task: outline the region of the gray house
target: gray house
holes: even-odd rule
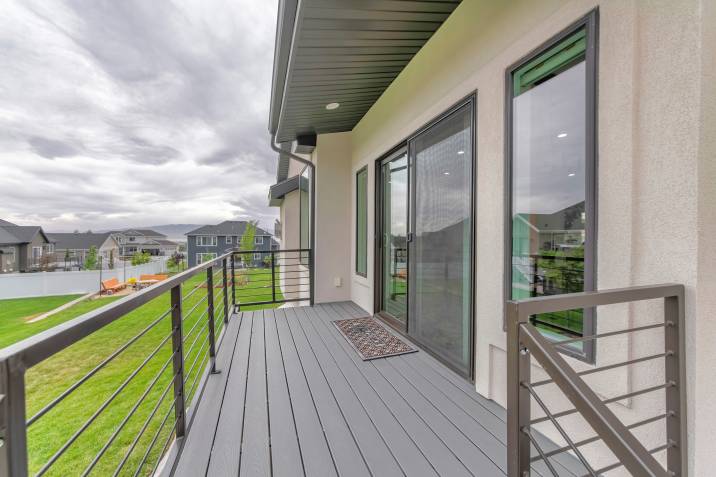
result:
[[[0,224],[0,273],[26,272],[41,269],[44,265],[48,265],[51,263],[42,259],[45,255],[53,253],[54,245],[51,240],[39,226],[19,226],[3,220]]]
[[[100,233],[84,232],[86,233],[75,232],[73,233],[49,233],[48,235],[55,245],[55,260],[58,265],[65,268],[76,267],[83,267],[90,250],[93,246],[97,249],[98,257],[101,257],[103,268],[107,268],[114,262],[120,259],[120,251],[119,246],[111,232]]]
[[[216,225],[205,225],[187,233],[188,265],[192,267],[202,262],[216,257],[234,248],[238,247],[242,236],[246,232],[247,221],[225,221]],[[257,227],[254,240],[254,250],[258,252],[253,255],[253,265],[260,265],[266,255],[259,252],[264,251],[277,250],[279,245],[269,232]]]

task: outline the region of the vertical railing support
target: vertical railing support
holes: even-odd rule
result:
[[[509,477],[528,477],[530,473],[530,441],[528,433],[531,419],[530,410],[531,399],[528,389],[521,385],[522,382],[530,383],[530,356],[528,351],[522,344],[520,338],[521,322],[527,322],[528,317],[520,317],[518,305],[514,303],[508,302],[506,308],[508,359],[507,380],[507,448],[508,456],[507,460]]]
[[[683,288],[678,295],[664,298],[665,340],[665,379],[667,383],[672,382],[676,385],[667,387],[665,391],[667,419],[666,424],[668,449],[667,450],[667,471],[680,477],[686,477],[688,472],[687,461],[687,447],[686,384],[685,361],[683,357],[684,349],[684,328],[685,317]]]
[[[211,366],[210,373],[213,374],[217,374],[216,365],[215,331],[214,314],[214,297],[213,274],[213,265],[207,268],[207,296],[208,304],[207,304],[209,343],[209,354]]]
[[[276,285],[275,262],[275,253],[272,249],[272,251],[270,251],[271,271],[272,279],[272,300],[275,304],[276,300]]]
[[[309,302],[310,306],[314,306],[314,264],[313,249],[308,249],[309,267]]]
[[[223,320],[225,325],[228,324],[229,316],[228,291],[227,263],[228,264],[226,257],[222,262],[222,269],[223,277],[222,275],[223,283],[223,297],[224,315]]]
[[[235,284],[236,280],[235,263],[235,255],[233,252],[231,255],[231,280],[232,298],[232,302],[233,312],[236,312],[236,289]]]
[[[172,311],[172,344],[173,354],[174,390],[174,400],[176,427],[175,431],[177,439],[183,438],[186,433],[186,423],[184,383],[184,358],[183,341],[182,318],[182,306],[181,285],[176,285],[171,290],[170,295]]]
[[[27,433],[25,407],[25,389],[24,368],[20,366],[13,366],[10,361],[0,362],[0,475],[24,477],[28,476]]]

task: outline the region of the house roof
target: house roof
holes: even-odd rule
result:
[[[460,3],[460,0],[431,1],[414,0],[397,2],[392,0],[342,0],[338,2],[327,2],[323,0],[281,0],[279,4],[269,122],[269,132],[276,133],[278,142],[292,141],[300,134],[350,131]],[[328,112],[326,105],[335,102],[341,105],[337,108]]]
[[[0,227],[5,226],[16,226],[16,224],[10,222],[2,219],[0,219]]]
[[[228,235],[237,236],[243,235],[246,229],[248,222],[244,221],[225,221],[216,225],[205,225],[187,233],[185,235],[189,236],[200,235],[215,235],[224,236]],[[256,231],[256,235],[270,236],[270,234],[257,226]]]
[[[299,188],[300,176],[297,175],[271,186],[269,192],[269,206],[280,206],[285,195]]]
[[[0,244],[23,244],[32,242],[38,233],[42,235],[47,242],[51,242],[40,226],[0,225]]]
[[[162,239],[156,239],[158,240],[154,240],[159,244],[165,246],[176,246],[179,245],[175,242],[170,240]]]
[[[120,234],[128,236],[139,236],[162,237],[167,237],[163,234],[150,229],[127,229],[125,230],[111,231],[110,233],[116,234]]]
[[[89,250],[92,246],[100,248],[111,235],[109,232],[103,233],[94,233],[88,232],[86,233],[49,233],[48,235],[55,243],[55,248],[58,250]]]

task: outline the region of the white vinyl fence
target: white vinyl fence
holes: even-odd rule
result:
[[[100,291],[100,271],[66,271],[0,274],[0,299],[76,294],[82,294]],[[166,264],[168,257],[159,257],[158,259],[146,264],[135,266],[120,267],[113,270],[101,270],[101,280],[117,278],[121,283],[133,277],[139,279],[140,274],[154,274],[164,272],[168,269]]]

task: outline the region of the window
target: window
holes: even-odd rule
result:
[[[255,236],[255,245],[263,245],[264,241],[264,237],[262,236]]]
[[[596,194],[595,145],[596,63],[594,43],[596,17],[593,13],[578,25],[512,70],[509,76],[508,141],[509,201],[507,226],[511,240],[507,266],[509,299],[517,299],[593,290],[595,284]],[[547,337],[556,340],[594,334],[593,309],[578,309],[559,313],[550,313],[533,316],[532,321]],[[592,343],[564,346],[562,351],[592,361],[594,353]]]
[[[199,246],[216,246],[217,244],[217,237],[215,236],[197,236],[196,239],[196,245]]]
[[[225,239],[225,243],[227,244],[231,244],[233,241],[233,237],[231,236],[226,236]]]
[[[368,174],[367,167],[362,168],[364,169],[359,170],[356,176],[356,263],[355,268],[356,274],[365,277],[367,276],[367,242],[368,238],[367,233],[367,190]]]
[[[310,236],[311,232],[310,227],[311,222],[310,217],[311,212],[310,199],[310,193],[311,183],[308,166],[306,166],[299,177],[299,209],[300,247],[302,249],[306,249],[310,248]]]
[[[197,253],[196,256],[196,261],[197,265],[216,258],[218,254],[214,253]]]
[[[33,259],[37,259],[41,257],[42,255],[42,247],[33,246],[32,249],[32,257]]]
[[[261,261],[262,257],[262,254],[258,253],[255,253],[253,259],[254,257],[254,261]]]
[[[131,242],[135,241],[136,239],[136,237],[132,236],[131,236],[127,239]]]
[[[16,270],[16,247],[0,247],[0,272],[5,273],[12,272]]]

